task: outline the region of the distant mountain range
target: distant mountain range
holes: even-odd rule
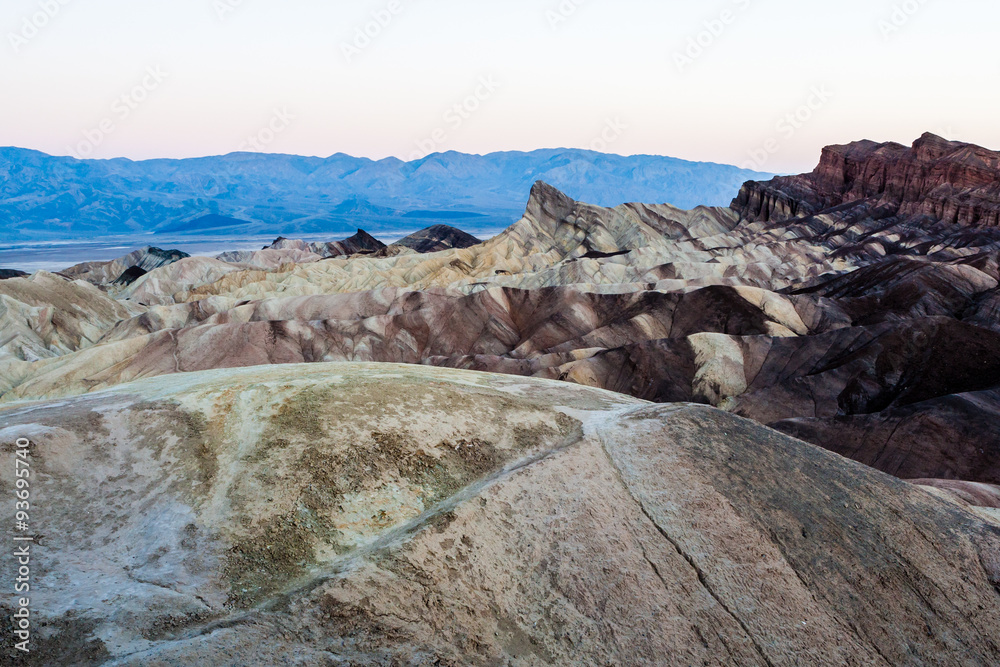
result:
[[[0,148],[0,241],[60,240],[152,232],[173,235],[295,234],[299,235],[350,232],[361,226],[373,231],[407,230],[436,223],[459,222],[469,230],[504,227],[519,217],[533,182],[543,180],[579,199],[607,206],[636,201],[670,203],[683,208],[729,204],[744,182],[772,176],[727,165],[691,162],[662,156],[619,156],[582,150],[562,149],[496,153],[483,156],[452,152],[435,154],[409,163],[392,157],[378,161],[339,154],[324,158],[248,153],[180,160],[80,160],[17,148]]]

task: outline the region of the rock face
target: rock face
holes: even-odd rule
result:
[[[798,664],[993,664],[1000,660],[1000,523],[981,512],[716,409],[692,405],[656,406],[624,396],[563,383],[413,366],[316,364],[176,374],[60,402],[4,406],[0,442],[9,454],[17,437],[31,438],[35,504],[47,508],[33,572],[34,651],[22,665],[440,664],[444,665],[653,664],[793,665]],[[0,504],[13,511],[13,481],[2,477]],[[13,559],[2,559],[0,575],[12,578]]]
[[[1000,154],[975,145],[948,141],[932,134],[925,134],[909,148],[899,144],[866,141],[824,148],[819,166],[811,174],[789,177],[778,177],[766,183],[747,183],[732,206],[749,219],[781,221],[790,217],[812,215],[844,205],[867,209],[866,213],[876,219],[903,218],[916,222],[957,224],[965,228],[1000,227]]]
[[[471,247],[480,244],[481,240],[459,229],[446,225],[435,225],[410,235],[393,244],[411,249],[418,253],[429,253],[456,248],[462,249]]]
[[[278,270],[291,265],[305,264],[322,260],[322,256],[307,248],[285,248],[279,249],[270,247],[257,251],[231,251],[220,254],[214,259],[231,264],[237,264],[244,268],[268,271]]]
[[[4,280],[12,278],[21,277],[27,276],[27,273],[19,270],[9,269],[0,269],[0,280]]]
[[[939,490],[944,492],[960,502],[973,507],[1000,509],[1000,486],[950,480],[911,480],[911,483],[917,484],[926,488]]]

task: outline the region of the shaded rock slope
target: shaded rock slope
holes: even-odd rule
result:
[[[0,281],[0,365],[6,359],[14,359],[28,362],[56,357],[93,346],[124,318],[128,319],[142,312],[142,308],[125,301],[117,301],[85,281],[69,281],[65,277],[45,272],[39,272],[29,276],[15,277]]]
[[[47,509],[34,571],[35,650],[24,664],[126,665],[249,664],[368,665],[709,664],[736,665],[979,665],[1000,662],[1000,525],[989,511],[974,509],[716,409],[691,405],[657,406],[618,394],[564,383],[414,366],[318,364],[207,371],[156,378],[53,404],[35,403],[0,407],[0,444],[9,453],[17,436],[32,438],[36,504]],[[12,507],[12,481],[2,478],[0,502]],[[12,578],[12,559],[2,560],[0,574]]]
[[[279,238],[266,249],[279,250],[308,250],[324,258],[340,257],[361,254],[372,253],[384,249],[386,245],[363,230],[359,229],[355,235],[341,241],[326,243],[306,243],[302,241]]]

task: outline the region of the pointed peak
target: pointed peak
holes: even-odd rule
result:
[[[564,216],[576,206],[576,201],[558,189],[542,181],[536,181],[532,187],[527,206],[526,214],[537,214],[545,210],[552,216],[559,218]]]
[[[382,244],[376,238],[364,230],[358,227],[356,235],[352,239],[362,240],[361,239],[379,244]]]
[[[537,197],[568,197],[563,192],[551,185],[538,179],[532,186],[530,195],[532,198]]]

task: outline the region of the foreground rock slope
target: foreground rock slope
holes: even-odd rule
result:
[[[16,437],[32,438],[37,505],[47,508],[39,543],[35,585],[36,649],[26,664],[131,665],[353,664],[471,664],[982,665],[1000,661],[1000,526],[988,511],[973,509],[716,409],[691,405],[658,406],[618,394],[556,382],[452,370],[378,364],[309,364],[206,371],[155,378],[64,401],[14,404],[0,408],[0,442],[8,454]],[[3,477],[0,496],[10,506],[11,482]],[[3,560],[2,575],[9,580],[11,560]]]

